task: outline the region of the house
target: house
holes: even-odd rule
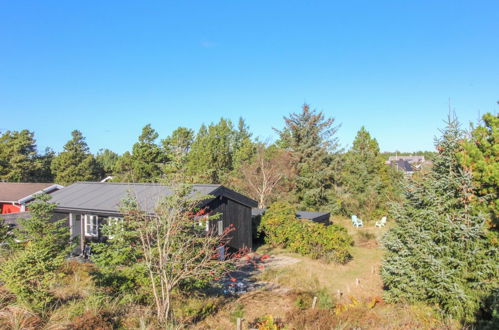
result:
[[[311,221],[317,223],[321,223],[325,225],[329,225],[332,223],[329,221],[330,217],[330,212],[318,212],[300,211],[296,211],[296,218]],[[252,208],[251,212],[252,218],[252,225],[253,239],[257,239],[257,235],[258,235],[257,231],[261,221],[261,217],[266,213],[266,209],[262,208]]]
[[[51,202],[57,204],[55,211],[55,218],[66,217],[72,238],[80,242],[75,253],[81,253],[87,242],[100,241],[107,239],[101,233],[101,226],[108,221],[118,219],[123,216],[120,212],[120,205],[129,193],[133,194],[136,198],[140,208],[144,211],[153,214],[158,201],[173,193],[169,187],[161,184],[149,183],[123,183],[101,182],[77,182],[53,194]],[[221,234],[228,226],[233,225],[236,229],[230,233],[229,246],[236,249],[247,248],[252,249],[251,222],[251,208],[257,206],[257,202],[224,186],[215,184],[196,184],[192,186],[193,194],[210,195],[210,199],[204,201],[199,206],[214,214],[220,213],[221,217],[211,224]]]
[[[44,193],[50,194],[63,188],[61,185],[50,183],[20,183],[0,182],[0,206],[1,214],[24,212],[27,210],[26,205],[33,200],[37,194]]]

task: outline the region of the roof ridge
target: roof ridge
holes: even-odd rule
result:
[[[153,182],[149,183],[145,182],[141,182],[137,183],[133,182],[106,182],[86,181],[79,181],[74,183],[83,184],[92,184],[113,185],[145,185],[152,186],[150,185],[164,186],[168,186],[168,184],[162,183]],[[192,184],[192,186],[202,186],[215,187],[222,186],[222,184]]]

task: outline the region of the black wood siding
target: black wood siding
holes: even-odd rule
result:
[[[251,208],[225,197],[218,198],[209,204],[210,209],[216,213],[221,213],[221,221],[223,219],[224,229],[228,227],[232,224],[236,229],[229,234],[231,238],[228,245],[233,248],[239,249],[244,248],[252,249],[252,239],[251,216]]]

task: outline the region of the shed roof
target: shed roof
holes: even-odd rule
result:
[[[142,210],[152,213],[159,200],[167,196],[173,194],[171,188],[163,184],[149,183],[124,183],[102,182],[78,182],[52,194],[51,202],[58,204],[57,210],[62,211],[94,211],[106,213],[119,213],[120,204],[125,197],[130,193],[135,196]],[[257,203],[251,199],[221,185],[215,184],[196,184],[192,186],[193,191],[192,194],[200,196],[211,195],[216,197],[222,195],[227,197],[249,207],[255,206]]]
[[[296,211],[296,217],[299,219],[305,219],[310,220],[316,222],[327,222],[329,221],[330,213],[328,212],[318,212],[300,211]],[[260,208],[252,208],[252,216],[259,216],[264,215],[266,209]]]
[[[51,183],[22,183],[0,182],[0,201],[5,202],[17,202],[38,193],[46,192],[54,190],[63,188],[62,186]]]

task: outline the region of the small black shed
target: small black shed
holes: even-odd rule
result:
[[[80,254],[87,241],[98,241],[105,238],[100,232],[101,225],[111,219],[115,219],[122,216],[119,210],[119,206],[128,193],[132,193],[136,198],[142,210],[153,213],[158,201],[172,193],[171,189],[166,185],[151,183],[123,183],[101,182],[78,182],[52,194],[51,202],[57,204],[56,215],[65,215],[68,219],[69,230],[73,239],[79,238],[79,245],[75,253]],[[257,202],[247,197],[221,185],[209,184],[196,184],[192,186],[193,194],[206,195],[212,195],[211,199],[204,201],[201,207],[206,207],[209,212],[221,213],[221,217],[217,221],[217,229],[222,230],[232,224],[236,228],[231,234],[229,246],[236,249],[245,248],[252,249],[251,218],[251,208],[256,206]]]

